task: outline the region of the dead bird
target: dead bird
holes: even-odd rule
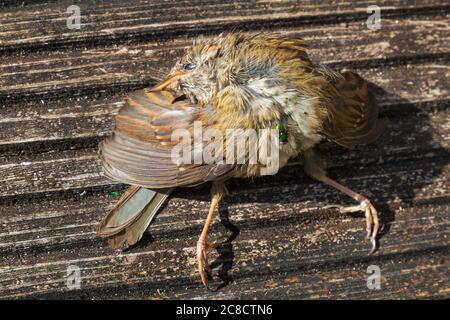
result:
[[[173,161],[173,148],[178,142],[173,140],[173,132],[182,129],[193,133],[196,121],[204,129],[212,128],[225,134],[228,129],[252,129],[259,131],[276,128],[279,138],[277,149],[277,165],[280,169],[292,158],[300,155],[304,156],[304,169],[306,174],[339,190],[356,200],[359,205],[341,210],[347,212],[364,211],[366,219],[367,238],[373,243],[371,253],[376,250],[376,240],[380,225],[377,211],[368,198],[353,191],[327,176],[324,162],[314,147],[322,141],[327,140],[348,148],[373,142],[383,131],[384,121],[378,118],[378,107],[366,81],[351,71],[337,72],[311,61],[301,39],[266,34],[228,33],[212,39],[197,41],[175,65],[166,79],[154,87],[130,93],[126,104],[117,115],[113,135],[100,144],[101,157],[106,175],[114,180],[131,185],[115,206],[97,227],[98,234],[107,238],[112,248],[125,248],[136,243],[140,239],[156,213],[173,188],[181,186],[193,186],[212,181],[210,209],[197,245],[198,268],[203,284],[208,287],[206,272],[208,268],[207,250],[217,245],[207,241],[207,235],[215,210],[226,192],[224,181],[231,178],[257,176],[262,174],[262,164],[218,162],[213,163],[197,162],[193,163]],[[187,147],[194,155],[197,149],[193,140],[188,140]]]

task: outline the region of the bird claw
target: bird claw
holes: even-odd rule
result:
[[[372,245],[372,248],[368,255],[371,255],[378,249],[377,242],[377,237],[379,229],[379,225],[378,212],[368,199],[364,199],[361,203],[361,209],[365,212],[366,220],[366,228],[367,232],[366,239],[370,241]]]
[[[204,240],[200,239],[199,240],[197,244],[197,254],[198,268],[201,279],[202,282],[207,289],[207,290],[211,290],[208,285],[208,282],[206,273],[211,274],[211,270],[208,261],[207,253],[207,249],[217,246],[213,243],[208,243]]]
[[[340,213],[349,213],[361,211],[365,212],[366,222],[366,229],[367,233],[365,239],[371,242],[372,246],[371,251],[370,249],[369,255],[375,253],[378,248],[377,241],[377,237],[379,229],[379,225],[378,212],[368,199],[363,199],[359,205],[350,207],[340,208]]]
[[[378,248],[377,241],[378,240],[374,239],[369,240],[371,241],[372,247],[369,253],[369,255],[373,255],[377,250]]]

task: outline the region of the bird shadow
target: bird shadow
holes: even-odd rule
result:
[[[235,255],[234,254],[232,243],[239,235],[241,231],[230,221],[229,214],[230,216],[227,203],[224,201],[218,207],[220,222],[230,234],[225,240],[221,242],[217,245],[216,250],[219,255],[210,265],[211,270],[218,268],[217,273],[222,282],[216,289],[217,291],[225,287],[233,281],[233,277],[229,273],[232,267]]]
[[[438,101],[413,103],[407,99],[395,94],[372,82],[368,81],[370,91],[378,98],[380,106],[380,116],[387,120],[386,131],[375,144],[379,150],[406,150],[405,152],[400,151],[397,156],[399,161],[393,161],[392,166],[401,170],[411,166],[414,170],[414,161],[418,163],[422,162],[420,168],[422,175],[428,177],[415,184],[405,179],[383,179],[385,190],[389,190],[384,196],[376,195],[377,203],[380,213],[380,222],[382,226],[378,236],[379,241],[390,232],[392,224],[396,219],[396,211],[390,203],[397,201],[400,206],[407,208],[412,208],[417,205],[416,192],[434,182],[441,174],[446,165],[450,163],[450,154],[446,148],[442,146],[436,138],[430,114],[438,111],[443,107]],[[395,102],[386,106],[382,103],[388,100]],[[385,152],[382,157],[389,158],[389,152]],[[363,152],[372,146],[368,145],[360,151]],[[383,159],[382,163],[389,162]]]

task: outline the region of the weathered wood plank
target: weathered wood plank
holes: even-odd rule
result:
[[[79,3],[82,17],[82,25],[80,30],[71,30],[67,28],[67,18],[71,15],[66,12],[69,4],[49,4],[45,7],[39,6],[19,10],[7,9],[0,13],[0,39],[1,49],[16,49],[50,45],[53,46],[94,42],[116,42],[140,38],[151,38],[155,39],[188,32],[211,32],[233,26],[255,26],[259,29],[275,24],[282,25],[322,23],[339,20],[364,20],[368,18],[367,7],[374,3],[367,0],[355,2],[347,0],[338,2],[329,0],[323,1],[225,1],[218,3],[212,0],[200,1],[168,1],[162,4],[156,1],[135,0],[124,3],[120,1],[91,3]],[[420,14],[448,9],[448,2],[444,0],[381,0],[376,3],[381,8],[384,17],[411,13]]]
[[[93,232],[93,227],[107,210],[117,199],[109,195],[108,190],[85,191],[81,189],[60,199],[57,193],[42,198],[30,199],[19,199],[12,203],[2,201],[0,205],[2,229],[0,236],[0,251],[3,257],[33,250],[58,250],[62,245],[69,246],[75,241],[100,243]],[[251,225],[262,220],[283,223],[290,219],[291,214],[314,212],[320,221],[320,209],[331,204],[353,203],[343,195],[305,177],[300,166],[290,166],[276,176],[252,181],[246,180],[234,180],[229,182],[230,195],[229,200],[230,210],[237,211],[233,215],[233,221]],[[428,199],[448,199],[449,193],[448,177],[449,169],[444,160],[428,155],[425,159],[406,162],[403,169],[396,168],[395,162],[360,164],[357,171],[352,172],[351,168],[356,166],[350,161],[350,166],[339,165],[330,169],[331,174],[360,191],[374,196],[375,201],[389,205],[408,205],[413,201],[419,202]],[[172,236],[192,233],[199,225],[207,212],[208,194],[206,186],[200,188],[190,189],[181,189],[169,203],[158,221],[161,221],[151,229],[164,238],[169,232]],[[43,256],[28,259],[49,259]],[[430,164],[431,168],[424,168],[424,163]],[[390,221],[388,214],[384,221]]]
[[[120,97],[105,99],[104,95],[96,100],[92,95],[75,98],[69,97],[59,100],[33,101],[25,104],[9,103],[6,99],[0,111],[0,128],[1,144],[13,144],[46,140],[72,139],[90,138],[107,134],[111,125],[111,112],[120,107]],[[360,46],[361,50],[374,46],[364,42],[365,36],[355,38],[355,28],[361,28],[361,25],[346,26],[338,25],[339,28],[326,28],[301,31],[294,31],[294,34],[305,37],[307,41],[315,46],[311,50],[311,54],[315,60],[330,64],[355,57],[353,48]],[[448,76],[448,64],[437,62],[432,67],[420,65],[416,71],[407,68],[414,65],[396,67],[390,71],[388,78],[394,76],[398,78],[387,83],[380,83],[387,88],[401,86],[402,93],[407,91],[411,85],[415,85],[422,96],[427,96],[424,100],[439,100],[447,94],[445,80]],[[408,32],[416,37],[407,37],[402,39],[413,39],[409,46],[398,40],[383,46],[386,51],[381,50],[370,59],[385,57],[389,47],[391,56],[403,56],[403,48],[422,48],[423,51],[417,50],[417,54],[424,53],[428,50],[432,52],[447,52],[445,46],[439,46],[439,39],[447,33],[432,36],[423,31],[433,29],[433,34],[441,28],[444,21],[440,20],[424,22],[420,21],[400,21],[398,25],[393,21],[387,23],[392,29],[390,36],[400,35],[408,25],[414,25],[418,28],[417,32]],[[9,94],[22,82],[33,81],[28,78],[30,74],[39,79],[51,76],[51,71],[65,69],[60,66],[62,55],[53,59],[34,62],[4,64],[0,67],[4,72],[0,79],[4,86],[4,93]],[[99,59],[105,52],[89,52],[86,59],[77,57],[68,58],[66,70],[83,70],[78,74],[70,73],[62,75],[57,73],[58,77],[72,79],[68,82],[62,79],[60,90],[72,90],[75,82],[82,82],[86,73],[94,74],[91,59]],[[130,56],[143,49],[133,48],[129,49],[119,49],[120,54],[112,49],[106,57],[112,61],[103,63],[114,69],[119,62],[119,69],[130,75],[137,70],[154,70],[153,66],[146,66],[144,61],[138,59],[135,66],[129,64]],[[378,68],[367,71],[365,75],[371,80],[378,80],[376,75],[385,71]],[[109,77],[119,79],[123,72],[117,73],[111,68],[106,73]],[[97,77],[88,88],[101,92]],[[174,44],[176,56],[187,42]],[[169,55],[161,54],[168,65],[175,59]],[[429,88],[426,78],[430,73],[433,78],[433,87]],[[53,95],[57,88],[38,89]],[[417,97],[407,94],[403,94],[404,99],[416,101]],[[372,40],[376,45],[381,39],[376,35]],[[145,75],[140,85],[150,80]],[[363,52],[360,52],[361,59],[368,59]],[[432,23],[434,28],[427,28],[427,23]],[[100,86],[114,86],[115,83],[104,84]],[[328,38],[335,39],[331,44]],[[23,93],[29,93],[28,87]],[[33,85],[39,88],[39,83]],[[369,32],[369,36],[374,34]]]
[[[0,297],[74,298],[446,298],[450,294],[449,253],[450,146],[449,71],[448,3],[440,0],[418,1],[381,1],[383,23],[381,32],[372,32],[365,27],[367,1],[270,1],[260,2],[166,1],[167,6],[145,0],[113,0],[82,5],[83,29],[74,33],[65,31],[65,4],[34,5],[18,10],[14,8],[0,11],[0,51],[10,51],[0,61]],[[153,83],[161,74],[154,68],[168,66],[193,39],[179,35],[210,33],[238,24],[245,29],[261,29],[263,21],[270,30],[303,37],[309,43],[312,57],[335,68],[350,65],[379,88],[374,88],[384,114],[389,117],[387,131],[376,144],[351,151],[326,143],[320,148],[327,154],[330,175],[371,198],[375,203],[387,225],[379,253],[372,257],[367,256],[368,244],[363,241],[364,217],[339,214],[334,204],[354,204],[345,196],[304,176],[300,161],[294,161],[276,176],[229,181],[230,196],[225,203],[228,213],[222,212],[223,223],[216,217],[210,234],[211,240],[227,233],[231,241],[214,251],[214,286],[235,280],[217,292],[205,292],[196,274],[195,245],[208,208],[208,186],[176,190],[140,244],[126,253],[114,252],[94,233],[94,226],[116,200],[109,192],[125,188],[103,177],[96,153],[96,142],[110,132],[113,114],[120,106],[124,92]],[[68,264],[81,266],[82,290],[69,291],[64,283]],[[367,267],[374,264],[381,268],[383,290],[368,290],[366,286]],[[72,44],[84,46],[64,51],[57,50]]]
[[[85,149],[83,150],[69,150],[56,153],[46,153],[35,155],[20,156],[0,159],[0,180],[2,187],[0,191],[0,197],[41,192],[47,192],[59,190],[105,185],[113,183],[101,176],[101,169],[96,149]],[[382,148],[366,147],[361,148],[369,153],[364,160],[358,158],[358,153],[338,151],[337,163],[341,163],[338,157],[342,157],[342,152],[350,155],[347,160],[354,159],[355,165],[360,161],[376,162],[378,158],[383,157],[393,158],[403,156],[414,158],[417,151],[421,157],[428,152],[441,150],[440,142],[447,143],[449,134],[448,122],[450,110],[447,109],[429,117],[431,121],[425,116],[421,118],[417,117],[395,118],[395,123],[391,122],[388,124],[387,131],[383,138]],[[433,133],[432,125],[438,130]],[[433,140],[434,135],[438,137]]]
[[[235,281],[218,294],[208,293],[196,286],[195,262],[194,255],[197,232],[207,209],[207,201],[190,201],[188,205],[194,210],[187,212],[182,212],[176,202],[184,199],[171,199],[166,210],[173,213],[163,221],[164,211],[150,230],[155,241],[142,245],[127,253],[114,252],[98,242],[83,241],[74,228],[61,237],[59,229],[54,230],[65,251],[45,245],[47,253],[33,253],[40,241],[36,241],[25,251],[20,250],[8,259],[9,264],[0,269],[2,296],[17,296],[53,292],[67,292],[64,278],[67,266],[71,264],[78,265],[82,271],[82,290],[71,295],[94,298],[107,297],[112,295],[142,297],[221,297],[225,298],[248,297],[288,297],[319,298],[332,294],[336,297],[350,297],[397,298],[446,295],[449,287],[448,274],[449,261],[445,257],[448,252],[449,240],[448,203],[430,205],[419,201],[406,206],[402,203],[393,203],[388,207],[395,212],[396,221],[391,223],[389,234],[382,239],[382,247],[378,256],[367,257],[367,244],[362,241],[364,219],[347,217],[328,211],[320,210],[321,202],[313,206],[303,199],[292,198],[282,206],[286,210],[271,210],[265,205],[265,211],[255,210],[253,202],[246,205],[240,203],[239,195],[234,195],[228,201],[231,223],[241,232],[233,244],[232,253],[225,247],[218,250],[224,255],[223,262],[233,263],[232,269],[228,271]],[[383,275],[383,294],[368,292],[365,286],[365,270],[372,264],[380,265]],[[210,238],[218,237],[226,231],[215,224]],[[404,288],[405,280],[424,282],[423,286]],[[86,232],[85,237],[95,235]],[[243,190],[241,195],[248,196]],[[114,288],[111,293],[108,287]]]
[[[29,54],[18,63],[15,56],[5,57],[0,64],[0,95],[5,99],[2,105],[8,106],[8,97],[21,98],[31,95],[45,96],[58,94],[66,96],[74,92],[93,92],[107,88],[142,86],[151,83],[164,76],[186,47],[190,45],[193,39],[178,38],[161,44],[152,42],[146,44],[117,47],[107,47],[99,49],[75,49],[71,51],[54,51]],[[373,65],[377,62],[402,61],[403,64],[425,58],[432,59],[448,58],[450,54],[450,45],[441,45],[450,42],[450,30],[448,18],[444,16],[433,16],[426,19],[407,20],[383,19],[383,32],[373,32],[361,23],[338,24],[329,26],[320,26],[291,30],[277,29],[272,31],[304,38],[310,50],[311,57],[318,62],[340,66],[357,65]]]
[[[0,154],[16,154],[24,151],[24,147],[42,151],[63,145],[64,148],[77,147],[80,139],[89,140],[87,147],[92,147],[96,145],[100,138],[110,133],[113,123],[114,114],[123,103],[123,98],[118,95],[91,99],[90,95],[79,99],[46,101],[45,103],[36,102],[22,103],[0,110]],[[377,97],[383,112],[393,117],[397,112],[408,113],[413,107],[418,108],[428,105],[432,108],[438,109],[448,107],[450,95],[447,84],[447,80],[450,75],[450,67],[447,62],[380,67],[356,70],[364,77],[386,91],[377,92]],[[42,146],[43,141],[49,144],[46,146]]]

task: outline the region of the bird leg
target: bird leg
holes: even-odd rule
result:
[[[366,230],[367,232],[366,239],[371,241],[372,248],[369,254],[371,254],[375,252],[377,248],[376,238],[380,227],[378,215],[377,211],[368,198],[362,195],[357,193],[327,176],[325,169],[325,165],[322,159],[311,149],[305,152],[305,163],[304,168],[306,174],[315,179],[335,188],[359,202],[359,205],[345,208],[341,208],[340,212],[348,213],[361,211],[365,213],[366,221]]]
[[[224,184],[222,182],[214,181],[211,190],[211,203],[208,215],[206,219],[204,227],[199,239],[197,243],[197,257],[199,273],[201,278],[202,282],[209,291],[209,287],[205,271],[211,272],[210,271],[207,254],[207,249],[212,249],[218,246],[220,242],[208,243],[206,240],[211,222],[215,211],[219,203],[226,191]]]

